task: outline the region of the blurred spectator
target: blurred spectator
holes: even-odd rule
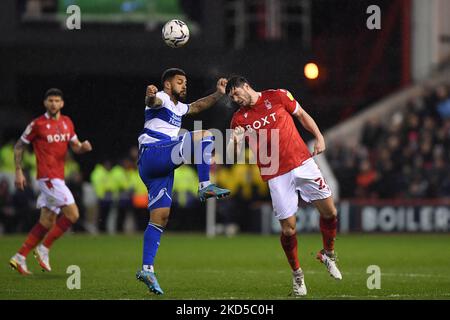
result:
[[[133,162],[133,170],[129,172],[131,185],[133,192],[132,202],[133,204],[133,212],[135,219],[135,226],[137,230],[144,231],[148,225],[149,219],[149,214],[147,209],[148,201],[148,196],[147,189],[145,185],[140,178],[138,170],[135,162]]]
[[[198,188],[198,178],[196,172],[194,168],[188,165],[183,165],[175,170],[175,177],[174,181],[173,190],[174,201],[178,203],[179,206],[183,208],[187,207],[191,207],[194,202],[198,200],[197,196]]]
[[[175,175],[173,189],[173,200],[171,218],[171,227],[175,230],[202,230],[198,228],[204,228],[205,224],[205,214],[206,206],[201,203],[198,198],[198,179],[196,171],[192,166],[185,164],[176,169],[174,175]]]
[[[137,163],[139,155],[139,149],[135,146],[134,146],[130,148],[129,153],[129,157],[130,159],[134,164],[137,169]]]
[[[99,219],[98,223],[98,227],[99,231],[103,232],[107,232],[107,226],[108,218],[110,214],[113,207],[113,203],[116,191],[116,184],[112,175],[112,165],[110,161],[106,160],[101,164],[97,164],[91,174],[91,182],[95,191],[98,201]]]
[[[267,183],[262,180],[258,168],[256,164],[237,164],[230,166],[223,166],[217,165],[216,172],[216,182],[231,191],[231,196],[221,200],[220,204],[217,208],[217,232],[232,236],[240,229],[247,231],[257,231],[252,229],[255,225],[259,225],[260,213],[260,206],[262,202],[269,200],[269,192]],[[253,156],[248,148],[246,151],[246,163],[250,163]]]
[[[362,139],[361,141],[363,145],[369,148],[371,148],[375,147],[377,142],[378,142],[379,137],[383,134],[383,130],[377,118],[371,119],[365,127],[364,128],[362,134]]]
[[[356,147],[346,147],[337,145],[331,146],[327,153],[327,157],[340,183],[341,194],[343,198],[362,197],[389,198],[434,198],[450,196],[450,120],[445,111],[450,100],[447,87],[441,85],[435,90],[428,90],[426,94],[411,101],[404,112],[395,112],[390,120],[381,125],[378,120],[372,119],[364,127],[361,138],[360,145]]]
[[[132,203],[133,188],[130,174],[133,169],[133,163],[128,157],[122,160],[120,165],[115,165],[111,171],[112,178],[114,181],[115,189],[117,193],[117,214],[116,225],[115,230],[119,232],[123,232],[124,230],[125,219],[128,213],[132,213],[133,206]]]
[[[136,146],[132,146],[129,151],[128,156],[132,166],[128,171],[132,192],[132,200],[133,210],[135,225],[135,229],[140,231],[144,231],[148,225],[149,219],[149,215],[147,207],[148,203],[148,196],[147,189],[140,177],[137,165],[139,154],[139,150]]]
[[[441,117],[441,118],[446,119],[450,118],[450,98],[449,89],[444,86],[440,86],[437,90],[437,96],[440,101],[437,106],[437,111]]]
[[[3,232],[7,233],[11,233],[16,232],[17,218],[15,214],[15,210],[13,204],[13,197],[10,191],[9,181],[5,178],[0,180],[0,223],[3,228]]]
[[[129,197],[129,185],[126,172],[124,165],[125,159],[121,160],[118,164],[114,165],[110,172],[111,177],[113,181],[114,189],[114,194],[113,201],[116,201],[118,211],[116,219],[115,230],[119,231],[123,231],[123,226],[125,218],[128,205],[127,202],[131,202],[131,197]]]
[[[216,176],[215,174],[216,183],[230,190],[231,194],[229,198],[222,199],[219,206],[217,206],[216,227],[216,231],[219,235],[223,233],[229,236],[236,234],[238,230],[237,226],[239,224],[239,216],[236,215],[240,208],[240,206],[247,206],[240,200],[239,190],[240,192],[239,186],[241,178],[245,178],[245,172],[243,177],[234,174],[241,170],[233,170],[233,168],[240,167],[245,167],[248,165],[240,165],[236,164],[230,167],[216,165]],[[247,210],[244,214],[248,214]]]
[[[14,144],[12,141],[0,147],[0,172],[5,173],[9,173],[13,174],[15,172],[14,155]]]
[[[33,190],[30,185],[30,183],[28,183],[23,191],[16,189],[13,198],[13,205],[14,205],[17,224],[16,228],[16,232],[26,232],[31,229],[35,222],[39,217],[39,211],[36,207],[36,203],[37,195]],[[27,181],[32,181],[30,175],[28,171],[24,171],[25,176]]]
[[[368,198],[372,196],[377,178],[377,173],[371,166],[370,162],[367,160],[363,160],[360,165],[360,169],[358,175],[357,173],[356,182],[357,187],[356,194],[357,196],[363,198]]]

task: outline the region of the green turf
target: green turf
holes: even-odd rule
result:
[[[25,278],[9,268],[8,261],[23,241],[24,236],[0,237],[0,299],[290,299],[291,275],[277,236],[242,235],[234,238],[219,237],[207,240],[203,235],[166,233],[163,237],[156,263],[158,279],[166,293],[163,297],[149,294],[143,284],[135,280],[135,273],[140,265],[142,243],[140,235],[126,236],[105,236],[67,235],[55,244],[51,253],[52,272],[43,274],[30,253],[27,265],[34,274]],[[450,235],[340,235],[336,245],[341,269],[344,279],[340,282],[333,280],[326,271],[324,266],[317,262],[314,257],[321,244],[320,235],[299,235],[299,256],[308,289],[307,299],[450,299]],[[66,270],[69,265],[78,265],[81,269],[81,290],[69,290],[66,286],[67,277]],[[369,275],[365,272],[369,265],[379,265],[382,273],[380,290],[368,290],[366,284]]]

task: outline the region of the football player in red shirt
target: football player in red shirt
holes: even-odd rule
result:
[[[75,133],[74,126],[70,118],[61,114],[61,110],[64,105],[63,94],[61,90],[53,88],[46,92],[44,98],[45,114],[33,120],[28,126],[16,144],[14,151],[16,172],[15,177],[15,186],[23,191],[27,183],[22,168],[22,158],[26,145],[32,143],[37,163],[37,180],[40,190],[40,194],[37,200],[37,206],[41,211],[39,220],[29,233],[21,248],[10,260],[11,267],[17,270],[20,274],[25,275],[31,274],[26,265],[26,258],[29,252],[35,248],[34,255],[44,271],[51,271],[49,260],[49,250],[54,241],[63,235],[79,218],[79,211],[72,194],[64,182],[64,166],[65,158],[69,144],[74,153],[80,154],[91,151],[92,147],[89,141],[80,142]],[[38,245],[42,239],[42,244]]]
[[[312,156],[319,154],[325,150],[324,138],[315,122],[288,91],[281,89],[258,92],[253,89],[245,78],[238,76],[228,79],[226,92],[240,108],[234,113],[231,123],[231,127],[234,131],[227,147],[227,154],[233,154],[236,150],[239,156],[243,142],[247,140],[256,158],[263,180],[268,181],[275,217],[280,221],[281,229],[281,243],[293,272],[293,290],[295,295],[306,295],[307,291],[302,270],[300,266],[297,254],[296,221],[296,213],[298,209],[298,200],[297,189],[304,201],[314,204],[320,214],[320,228],[323,240],[323,249],[318,252],[317,257],[326,267],[332,277],[341,280],[342,276],[336,264],[336,257],[334,251],[337,223],[337,211],[333,201],[331,191]],[[311,154],[295,126],[293,118],[297,119],[305,129],[312,133],[316,139],[313,154]],[[268,152],[261,152],[261,148]],[[270,153],[270,159],[266,158]]]

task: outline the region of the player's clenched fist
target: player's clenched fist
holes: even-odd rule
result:
[[[81,147],[83,151],[84,152],[88,152],[92,151],[92,147],[91,143],[87,140],[85,140],[85,141],[81,143]]]
[[[233,130],[233,139],[238,143],[240,143],[243,139],[245,131],[244,127],[238,126]]]
[[[157,104],[156,101],[158,100],[156,96],[158,89],[157,87],[153,85],[150,85],[147,87],[145,101],[146,106],[151,107],[155,106]]]
[[[151,98],[156,96],[156,94],[158,91],[157,87],[153,85],[149,85],[147,88],[146,93],[146,97],[147,97]]]
[[[323,138],[324,137],[319,137],[316,141],[314,145],[314,147],[313,156],[317,155],[321,153],[325,150],[325,142]]]
[[[223,78],[220,78],[217,83],[217,91],[221,93],[221,94],[225,94],[225,91],[227,83],[227,79]]]

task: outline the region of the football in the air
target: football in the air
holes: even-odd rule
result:
[[[182,47],[188,42],[189,38],[189,29],[185,22],[175,19],[169,21],[163,26],[162,31],[162,37],[166,44],[171,47],[176,48]]]

